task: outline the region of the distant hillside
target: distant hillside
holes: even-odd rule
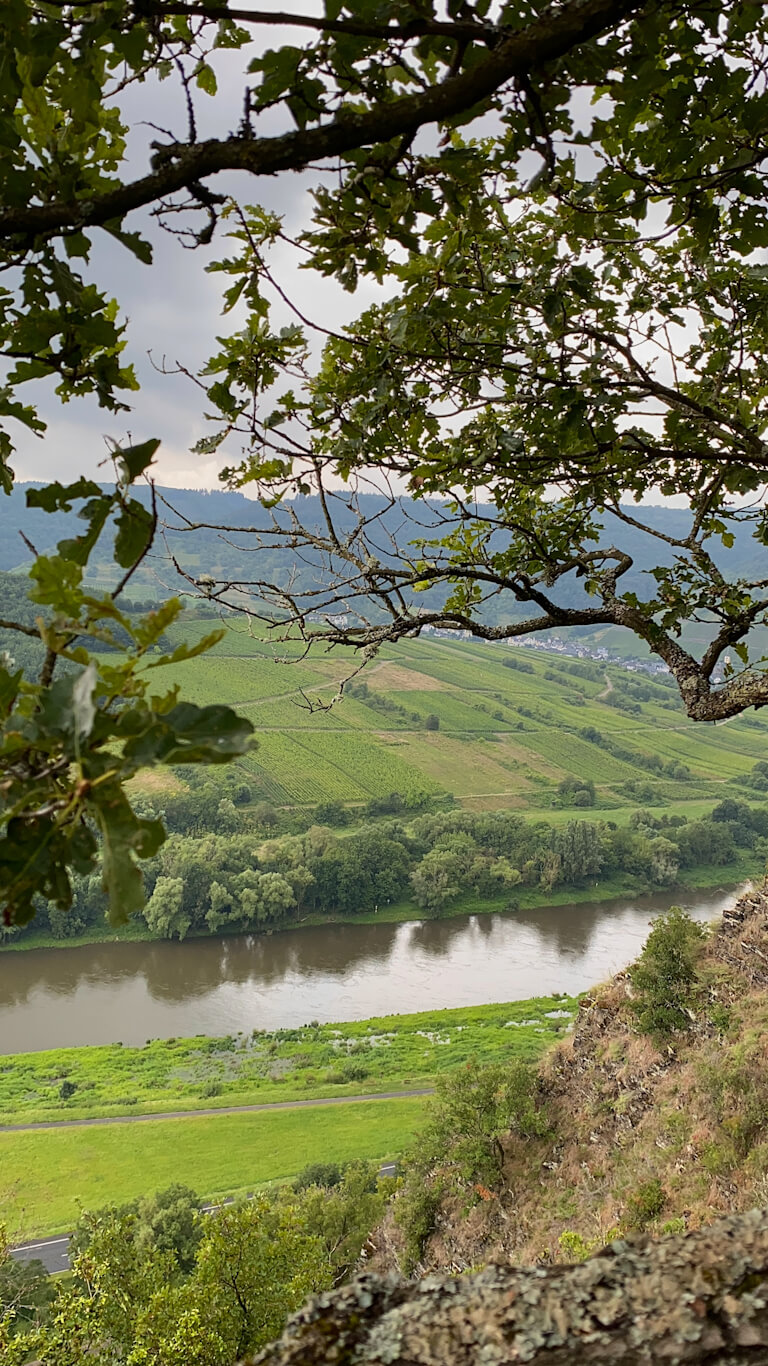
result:
[[[225,536],[206,529],[184,532],[184,523],[218,523],[235,528],[264,529],[269,517],[259,503],[234,492],[159,488],[158,492],[178,516],[161,503],[161,514],[168,524],[168,545],[184,570],[194,577],[203,572],[224,579],[254,579],[253,565],[245,534]],[[0,504],[0,570],[14,570],[30,563],[30,554],[20,534],[21,530],[39,552],[49,552],[64,535],[72,535],[77,526],[76,512],[52,515],[26,507],[26,485],[20,484]],[[370,494],[359,501],[368,518],[381,512],[379,540],[382,561],[388,558],[389,537],[411,539],[428,532],[431,520],[437,525],[438,504],[403,499],[398,507],[382,512],[386,500]],[[657,564],[671,563],[673,549],[606,515],[603,544],[615,544],[632,556],[636,567],[621,580],[626,589],[641,593],[650,591],[651,585],[642,577]],[[711,547],[727,578],[751,574],[765,553],[744,526],[733,524],[734,544],[729,551]],[[132,582],[132,591],[141,596],[176,591],[184,584],[171,565],[162,542]],[[266,545],[258,550],[258,576],[282,582],[287,574],[298,574],[298,584],[315,580],[318,569],[304,563],[297,566],[295,554]],[[686,532],[686,511],[656,506],[642,510],[643,517],[658,530],[673,536]],[[511,595],[502,594],[485,608],[485,619],[494,622],[519,620],[522,611]],[[317,498],[305,497],[292,504],[304,524],[322,526],[321,509]],[[108,545],[88,570],[91,577],[108,583],[116,580]],[[585,597],[581,583],[575,576],[559,584],[559,599],[566,605],[576,604]],[[334,507],[340,531],[351,530],[353,518],[340,499]],[[419,597],[423,606],[437,605],[439,595],[426,593]],[[414,517],[418,525],[403,532],[404,518]],[[148,498],[148,491],[139,489],[136,496]],[[637,515],[638,508],[627,509]]]
[[[327,709],[358,662],[348,652],[315,650],[306,657],[288,647],[276,658],[277,648],[253,638],[240,618],[230,618],[225,638],[210,655],[162,670],[164,684],[179,683],[183,696],[196,703],[227,702],[245,713],[259,732],[259,748],[240,765],[247,770],[255,801],[304,807],[331,800],[356,805],[397,792],[408,799],[424,794],[449,794],[472,808],[569,809],[588,800],[584,793],[560,794],[560,787],[571,780],[595,784],[590,804],[605,812],[672,805],[695,817],[727,793],[729,783],[745,795],[765,792],[768,781],[752,768],[768,760],[768,715],[751,713],[724,725],[703,727],[686,719],[671,678],[633,673],[604,661],[570,659],[524,648],[429,636],[385,648],[365,671],[345,685],[343,697]],[[41,611],[25,598],[26,577],[0,572],[0,616],[32,624]],[[43,647],[25,637],[0,629],[0,647],[30,671],[41,663]],[[210,620],[183,619],[168,632],[174,644],[210,631]]]
[[[0,621],[12,621],[24,626],[35,627],[37,622],[50,616],[49,610],[31,602],[28,596],[29,580],[24,573],[9,573],[0,571]],[[42,665],[45,653],[42,641],[15,630],[5,629],[0,624],[0,652],[9,657],[15,668],[23,669],[28,677],[36,674]],[[112,631],[118,646],[128,643],[128,634],[120,624],[113,624]],[[153,602],[137,603],[122,604],[136,610],[152,608]],[[110,649],[106,644],[91,641],[91,649]],[[164,634],[157,642],[164,648],[169,642]],[[75,667],[63,661],[61,667]]]
[[[572,1037],[550,1049],[540,1069],[535,1094],[541,1137],[503,1137],[503,1175],[493,1191],[464,1179],[454,1163],[437,1161],[427,1169],[421,1156],[400,1201],[400,1220],[390,1214],[375,1240],[374,1269],[391,1268],[406,1259],[405,1227],[421,1246],[418,1272],[447,1268],[457,1272],[497,1258],[517,1264],[578,1261],[616,1237],[641,1229],[659,1235],[703,1227],[721,1214],[765,1207],[768,1196],[768,917],[768,891],[765,887],[744,896],[718,927],[701,954],[692,991],[688,1029],[661,1040],[639,1030],[626,972],[584,997]],[[413,1205],[403,1226],[403,1201]]]

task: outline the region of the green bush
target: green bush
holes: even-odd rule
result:
[[[691,1023],[690,1008],[695,999],[698,978],[697,963],[706,931],[679,907],[672,907],[669,912],[656,920],[640,957],[630,970],[630,978],[633,990],[632,1008],[643,1032],[665,1036],[688,1027]]]
[[[345,1062],[341,1067],[328,1073],[327,1080],[332,1084],[340,1085],[352,1082],[361,1082],[369,1076],[369,1069],[359,1063]]]
[[[595,1249],[596,1243],[592,1240],[586,1240],[579,1232],[572,1230],[566,1230],[559,1236],[558,1243],[560,1249],[571,1264],[580,1263],[586,1260]]]
[[[656,1218],[662,1212],[666,1198],[664,1189],[659,1178],[653,1178],[643,1183],[627,1198],[625,1221],[628,1227],[635,1229],[643,1229]]]
[[[686,1222],[685,1218],[681,1216],[677,1216],[665,1221],[660,1228],[660,1233],[665,1236],[675,1236],[680,1235],[686,1232]]]
[[[329,1189],[337,1186],[342,1182],[343,1174],[342,1167],[335,1163],[311,1163],[303,1169],[293,1181],[293,1191],[300,1192],[314,1186]]]
[[[428,1184],[420,1172],[412,1172],[395,1205],[395,1221],[404,1235],[405,1245],[401,1260],[401,1270],[406,1275],[410,1275],[421,1258],[428,1238],[434,1230],[436,1217],[444,1188],[439,1181]]]

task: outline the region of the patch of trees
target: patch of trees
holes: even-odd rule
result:
[[[669,696],[668,689],[661,690],[660,682],[649,677],[641,678],[635,674],[623,669],[614,669],[611,673],[611,679],[615,691],[621,693],[634,700],[641,703],[651,701],[668,708],[672,702],[676,708],[679,704],[679,698],[676,693],[674,697]]]
[[[307,830],[268,834],[212,832],[198,837],[173,834],[147,866],[148,901],[142,914],[149,928],[160,937],[270,931],[296,923],[309,916],[322,920],[374,912],[411,896],[425,916],[440,916],[461,898],[469,896],[515,906],[517,889],[579,888],[617,877],[629,878],[638,890],[674,886],[681,871],[701,866],[728,866],[743,852],[768,853],[768,809],[728,798],[701,820],[641,809],[633,813],[627,826],[575,819],[560,827],[507,812],[432,811],[405,820],[394,817],[340,836],[329,826],[311,825]],[[66,914],[48,905],[37,920],[55,937],[75,937],[104,922],[105,900],[99,879],[94,874],[76,880],[74,910]],[[581,793],[590,794],[590,784],[568,779],[567,787],[577,807]]]
[[[641,886],[673,886],[680,870],[702,865],[725,865],[736,858],[740,849],[756,849],[768,836],[768,811],[736,803],[711,819],[689,822],[682,817],[658,817],[638,811],[628,828],[576,820],[561,827],[526,820],[512,813],[435,812],[418,817],[407,827],[395,820],[341,839],[320,828],[267,841],[258,848],[257,866],[229,871],[231,841],[222,840],[219,853],[205,841],[171,841],[157,861],[185,884],[176,891],[181,921],[189,914],[212,929],[255,928],[288,922],[309,913],[320,916],[352,915],[375,910],[411,894],[423,912],[438,916],[463,895],[507,900],[517,887],[542,888],[577,887],[627,873]],[[201,910],[199,898],[218,898],[215,909]],[[248,857],[249,839],[237,840],[241,859]],[[160,890],[165,905],[172,892],[164,881]],[[246,903],[239,888],[248,888]],[[151,913],[154,891],[146,911]]]
[[[41,1270],[26,1271],[0,1251],[0,1345],[4,1366],[19,1366],[30,1359],[54,1363],[82,1361],[152,1363],[157,1366],[228,1366],[278,1337],[286,1319],[310,1293],[343,1283],[356,1263],[369,1232],[381,1216],[392,1180],[378,1181],[374,1166],[352,1162],[326,1187],[323,1172],[308,1173],[293,1185],[205,1214],[195,1193],[179,1184],[126,1205],[83,1214],[73,1239],[74,1258],[71,1282],[54,1286]],[[18,1287],[25,1282],[24,1301],[36,1304],[34,1318],[20,1307]]]
[[[590,779],[581,779],[571,776],[561,781],[558,786],[556,792],[557,803],[562,806],[591,807],[595,806],[596,796],[595,783]]]
[[[745,787],[753,791],[764,792],[768,791],[768,761],[761,760],[755,763],[749,773],[730,780],[734,783],[738,783],[739,787]]]
[[[558,659],[557,667],[560,672],[589,681],[597,682],[602,680],[603,672],[600,665],[592,662]]]
[[[601,696],[600,701],[605,705],[621,711],[626,714],[631,715],[638,716],[642,714],[642,708],[640,702],[632,700],[628,697],[615,690]]]

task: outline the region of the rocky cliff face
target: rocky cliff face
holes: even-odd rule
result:
[[[710,936],[700,964],[700,980],[689,1031],[660,1046],[639,1031],[630,1004],[631,986],[626,972],[593,990],[583,1001],[572,1036],[550,1051],[539,1072],[539,1099],[550,1129],[545,1139],[507,1138],[502,1186],[495,1192],[465,1186],[449,1168],[420,1174],[425,1182],[442,1183],[443,1190],[417,1274],[441,1270],[463,1271],[496,1257],[519,1264],[549,1265],[587,1255],[623,1233],[647,1230],[661,1236],[696,1229],[722,1215],[768,1204],[768,888],[746,894]],[[375,1237],[372,1269],[386,1271],[400,1267],[403,1241],[392,1212]]]

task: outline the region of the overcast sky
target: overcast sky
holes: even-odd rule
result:
[[[159,373],[163,365],[197,371],[216,349],[216,335],[235,330],[237,314],[221,317],[221,292],[225,277],[206,274],[205,264],[229,252],[221,229],[211,247],[187,251],[176,238],[162,232],[146,214],[133,214],[126,221],[127,230],[142,229],[154,245],[154,265],[147,267],[103,232],[93,235],[92,277],[117,298],[128,324],[126,357],[134,364],[142,390],[124,396],[132,413],[113,415],[88,398],[61,405],[50,385],[39,382],[27,388],[28,399],[36,401],[49,429],[41,441],[21,431],[16,433],[18,452],[13,464],[21,480],[69,479],[97,473],[111,441],[162,439],[155,472],[159,483],[176,487],[214,488],[223,465],[239,463],[243,453],[233,442],[212,457],[195,455],[191,448],[210,428],[203,419],[203,395],[185,376]],[[142,175],[147,168],[148,142],[167,139],[157,129],[169,130],[182,141],[186,136],[186,105],[176,78],[163,82],[152,81],[130,88],[122,98],[123,112],[132,129],[125,178]],[[298,257],[282,244],[270,259],[283,287],[309,317],[337,330],[386,292],[369,281],[352,297],[334,281],[298,267]],[[318,181],[317,173],[285,173],[273,178],[221,177],[215,181],[216,190],[229,190],[243,203],[258,203],[284,216],[286,235],[293,237],[308,224],[311,213],[310,187]],[[238,125],[245,81],[243,53],[216,54],[221,93],[212,99],[199,92],[196,103],[199,138],[228,135]],[[275,134],[289,130],[288,114],[272,110],[258,126],[262,133]],[[297,38],[277,28],[268,35],[272,47]]]
[[[217,348],[215,338],[236,328],[237,314],[221,317],[221,293],[228,280],[205,272],[206,263],[230,253],[221,228],[211,247],[190,251],[158,228],[146,214],[133,214],[126,221],[127,230],[141,228],[154,244],[154,265],[147,267],[103,232],[93,235],[92,278],[118,299],[128,324],[128,344],[124,357],[132,361],[142,386],[140,393],[123,395],[132,408],[131,414],[113,415],[88,398],[61,405],[51,385],[39,382],[26,388],[28,402],[34,399],[49,427],[42,441],[17,431],[16,475],[22,480],[43,480],[95,473],[105,456],[108,440],[160,438],[163,444],[155,467],[159,482],[176,487],[216,487],[221,467],[238,463],[242,453],[235,442],[211,458],[192,454],[194,443],[210,429],[203,419],[203,395],[185,377],[158,373],[163,364],[197,371]],[[353,298],[335,282],[298,267],[298,256],[282,244],[271,258],[282,286],[310,317],[337,329],[383,293],[371,282]],[[126,178],[146,172],[148,143],[163,136],[147,125],[149,121],[183,139],[186,135],[186,106],[177,80],[134,86],[123,98],[123,109],[132,129]],[[317,183],[317,174],[285,173],[273,178],[219,177],[215,189],[230,190],[243,203],[257,203],[284,216],[287,234],[292,237],[310,222],[310,186]],[[242,53],[217,54],[222,94],[213,99],[199,92],[196,101],[199,138],[226,135],[238,125],[245,83]],[[263,132],[278,133],[290,130],[290,116],[283,114],[259,125]],[[278,46],[286,39],[282,29],[270,33],[270,46]]]

